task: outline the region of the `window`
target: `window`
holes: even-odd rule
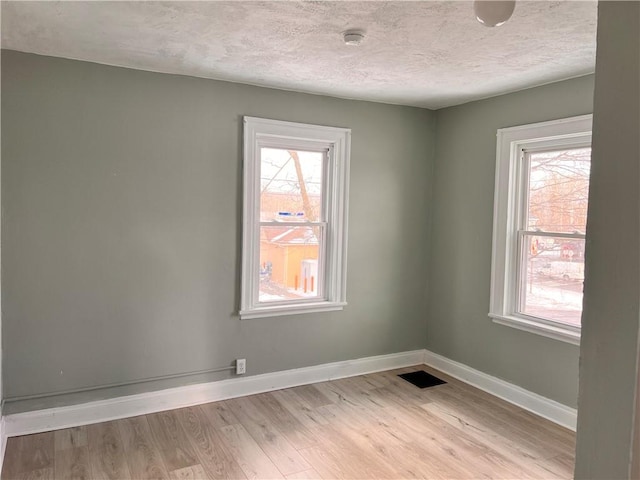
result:
[[[350,129],[301,124],[249,117],[244,117],[244,197],[242,283],[240,318],[252,318],[343,309],[345,305],[348,174],[349,168]]]
[[[584,257],[591,149],[591,114],[567,119],[502,129],[498,131],[493,240],[490,316],[495,322],[575,344],[579,344],[584,274]]]

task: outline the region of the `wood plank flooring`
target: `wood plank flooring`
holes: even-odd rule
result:
[[[9,439],[1,479],[290,479],[385,479],[408,478],[450,479],[494,478],[509,479],[568,479],[573,477],[575,434],[550,422],[427,367],[419,366],[338,380],[104,423]],[[424,369],[450,383],[421,390],[399,378],[397,374]]]

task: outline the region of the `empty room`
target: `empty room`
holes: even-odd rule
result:
[[[640,1],[48,1],[1,1],[0,464],[2,479],[478,479],[640,479]]]

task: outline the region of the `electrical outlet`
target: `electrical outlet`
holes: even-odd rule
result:
[[[236,373],[237,375],[241,375],[246,373],[246,359],[237,359],[236,362]]]

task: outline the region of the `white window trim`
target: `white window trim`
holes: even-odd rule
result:
[[[580,343],[581,328],[549,321],[517,313],[514,304],[516,298],[518,253],[516,242],[516,229],[520,192],[523,187],[520,183],[519,169],[521,165],[520,154],[524,148],[569,147],[591,142],[592,114],[527,125],[499,129],[497,135],[497,149],[494,206],[493,241],[491,279],[491,292],[489,316],[496,323],[577,345]]]
[[[288,122],[244,116],[244,179],[242,268],[240,318],[245,319],[340,310],[346,305],[348,191],[351,129]],[[259,156],[261,146],[284,144],[302,149],[329,150],[326,170],[327,194],[327,212],[325,274],[323,298],[278,303],[271,305],[259,303],[255,286],[259,280],[259,249],[260,191]]]

